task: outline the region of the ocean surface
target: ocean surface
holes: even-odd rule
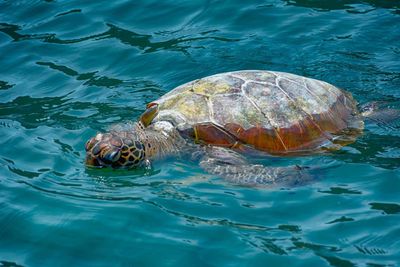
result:
[[[0,267],[45,266],[400,266],[400,126],[367,120],[365,132],[356,142],[334,153],[289,159],[306,166],[319,166],[323,170],[313,182],[295,188],[257,188],[234,185],[203,171],[196,163],[174,158],[155,163],[152,172],[97,170],[87,170],[84,165],[84,144],[88,138],[114,124],[136,119],[144,110],[146,104],[185,82],[216,73],[245,69],[261,69],[289,72],[327,81],[351,92],[360,104],[378,101],[391,108],[400,108],[400,1],[390,0],[235,0],[219,1],[205,0],[63,1],[59,0],[33,1],[1,0],[0,5]]]

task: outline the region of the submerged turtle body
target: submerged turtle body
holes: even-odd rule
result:
[[[179,130],[190,136],[198,142],[212,145],[228,147],[237,147],[243,145],[272,154],[308,153],[317,151],[324,148],[337,149],[342,145],[352,142],[361,131],[364,125],[357,110],[356,104],[351,95],[328,83],[287,73],[266,71],[238,71],[219,74],[207,77],[187,83],[176,88],[159,99],[149,104],[148,107],[158,106],[158,114],[151,123],[156,123],[160,121],[167,121],[171,123]]]

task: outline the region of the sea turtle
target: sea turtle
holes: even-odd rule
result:
[[[146,110],[141,116],[138,122],[112,128],[109,132],[97,134],[86,143],[86,165],[100,167],[125,168],[149,167],[154,158],[172,154],[192,153],[197,152],[201,166],[209,172],[243,184],[291,184],[301,182],[303,169],[297,166],[289,167],[271,167],[250,163],[247,159],[249,154],[258,152],[274,156],[306,155],[329,150],[335,150],[354,141],[364,128],[363,116],[351,94],[325,82],[288,73],[271,71],[249,70],[223,73],[195,80],[179,86],[159,99],[148,104]]]

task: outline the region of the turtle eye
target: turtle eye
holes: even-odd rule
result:
[[[101,156],[102,160],[104,160],[104,162],[114,162],[118,161],[121,155],[121,153],[120,149],[114,148],[114,149],[103,151],[101,152],[103,152]]]

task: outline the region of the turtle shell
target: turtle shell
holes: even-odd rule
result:
[[[206,143],[217,144],[221,134],[226,136],[230,145],[240,143],[273,154],[280,154],[297,152],[312,151],[322,147],[332,147],[337,148],[344,144],[352,142],[363,129],[363,125],[356,107],[356,103],[350,94],[328,83],[288,73],[267,71],[239,71],[219,74],[196,80],[179,86],[159,99],[149,104],[150,107],[158,104],[159,112],[153,121],[169,121],[181,131],[193,129],[197,140]]]

